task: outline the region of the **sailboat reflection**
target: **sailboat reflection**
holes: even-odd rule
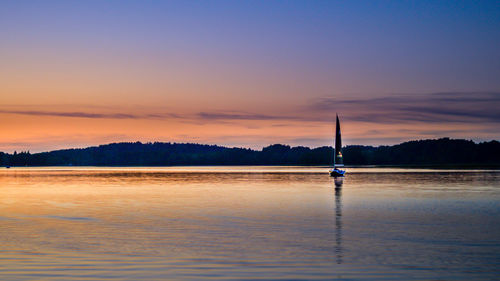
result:
[[[344,177],[334,177],[335,189],[340,189],[342,187],[343,183]]]
[[[342,243],[342,191],[341,187],[343,182],[341,180],[339,183],[335,179],[335,248],[336,260],[337,264],[341,264],[343,256]]]

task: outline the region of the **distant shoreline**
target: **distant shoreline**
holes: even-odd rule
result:
[[[327,167],[332,164],[333,148],[327,146],[315,148],[301,147],[293,147],[281,144],[276,144],[265,147],[261,150],[254,150],[246,148],[232,148],[214,145],[209,145],[186,143],[163,143],[159,142],[151,143],[130,142],[126,143],[115,143],[79,149],[66,149],[32,154],[28,152],[12,153],[12,154],[0,152],[0,166],[19,167],[27,166],[34,167],[61,166],[132,167],[167,167],[190,166],[323,166]],[[439,139],[412,141],[390,146],[368,146],[352,145],[341,148],[346,167],[383,167],[406,168],[436,168],[445,169],[496,168],[500,167],[500,142],[494,140],[489,142],[475,143],[469,140],[443,138]]]
[[[319,165],[181,165],[159,166],[130,166],[125,165],[117,166],[82,165],[78,166],[74,165],[60,165],[56,166],[50,165],[44,166],[9,166],[8,169],[17,168],[191,168],[200,167],[198,168],[235,167],[276,167],[291,168],[295,167],[300,168],[323,168],[326,170],[331,168],[331,166]],[[481,170],[500,170],[500,165],[455,165],[451,164],[449,165],[347,165],[343,168],[347,169],[352,168],[359,169],[357,168],[375,169],[379,168],[410,169],[451,170],[472,170],[476,169]],[[8,167],[0,167],[5,169]]]

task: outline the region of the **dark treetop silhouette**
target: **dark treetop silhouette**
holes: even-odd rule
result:
[[[115,143],[80,149],[69,149],[31,154],[27,152],[9,154],[0,152],[0,166],[64,166],[68,165],[81,166],[162,166],[185,165],[330,165],[333,151],[331,147],[320,147],[312,149],[307,147],[291,147],[287,145],[275,144],[264,148],[260,151],[243,148],[228,148],[223,146],[180,143],[136,143]],[[377,147],[354,145],[343,147],[343,153],[346,165],[397,165],[420,166],[500,166],[500,142],[496,141],[477,143],[466,140],[444,138],[440,139],[412,141],[390,146],[381,146]]]

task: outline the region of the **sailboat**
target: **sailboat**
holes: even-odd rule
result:
[[[339,167],[343,167],[344,165],[341,151],[342,147],[341,137],[340,124],[339,119],[337,114],[336,116],[336,126],[335,145],[335,149],[334,154],[335,152],[333,163],[333,167],[334,168],[329,171],[331,177],[344,177],[345,171],[346,170],[341,170],[337,168]]]

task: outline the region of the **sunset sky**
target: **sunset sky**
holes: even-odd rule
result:
[[[259,148],[274,143],[317,147],[332,144],[335,112],[339,114],[342,124],[344,144],[392,144],[415,139],[446,137],[472,139],[478,141],[500,139],[500,1],[0,1],[0,151],[28,150],[33,152],[125,141],[193,142]]]

